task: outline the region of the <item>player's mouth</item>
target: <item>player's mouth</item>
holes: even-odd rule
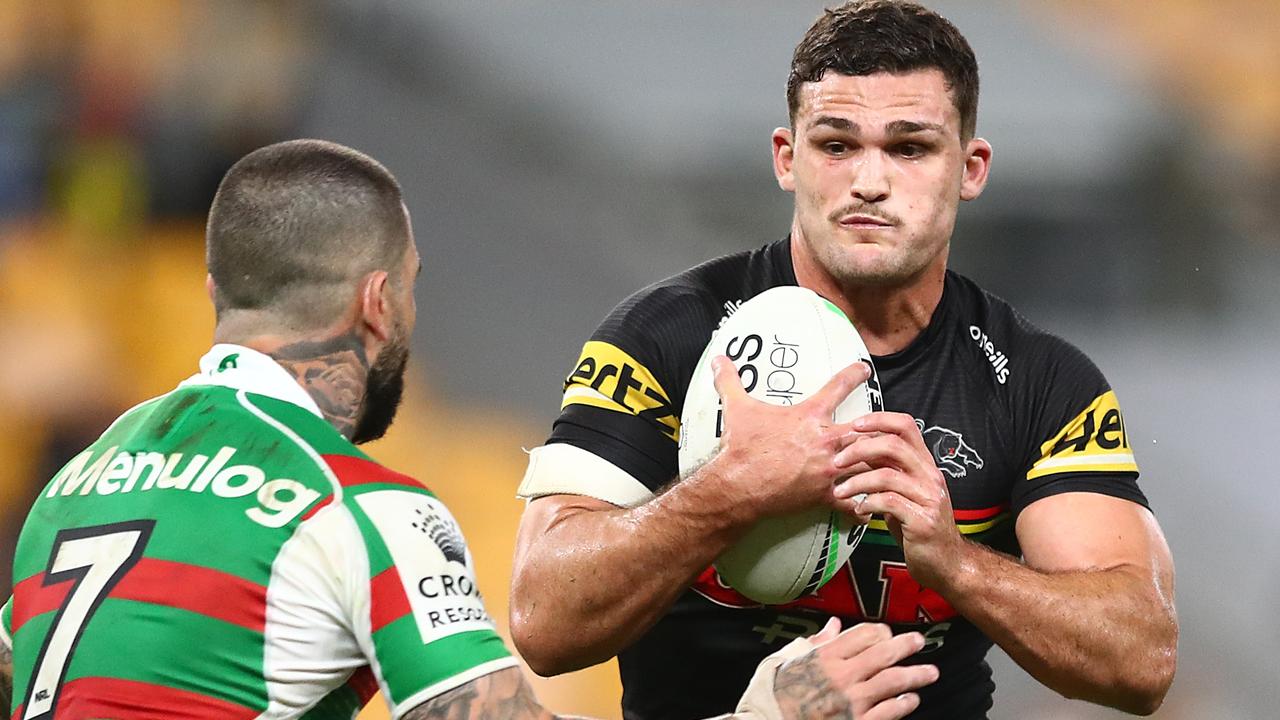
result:
[[[883,218],[873,215],[860,213],[842,216],[837,221],[840,226],[845,228],[857,230],[872,230],[889,228],[893,227],[893,223]]]

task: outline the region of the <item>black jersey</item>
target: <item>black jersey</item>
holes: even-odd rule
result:
[[[1020,552],[1013,525],[1018,513],[1033,501],[1070,490],[1103,493],[1146,505],[1118,403],[1106,380],[1085,355],[1064,341],[1033,326],[1008,305],[957,273],[948,272],[942,297],[927,328],[901,353],[874,358],[886,410],[912,414],[948,483],[958,528],[964,536],[1016,557]],[[732,711],[759,661],[794,638],[815,633],[831,614],[848,625],[868,619],[891,624],[896,632],[916,630],[925,634],[927,647],[910,661],[936,663],[941,679],[920,692],[922,703],[912,718],[983,719],[991,705],[994,686],[985,656],[992,643],[937,594],[911,579],[902,552],[881,520],[873,520],[847,565],[816,594],[782,606],[761,606],[730,589],[710,567],[647,634],[619,655],[627,720],[690,720]],[[721,257],[640,291],[620,304],[594,333],[566,384],[565,400],[548,443],[568,443],[600,456],[634,476],[654,493],[677,477],[679,418],[694,366],[718,324],[742,302],[771,287],[796,284],[788,239],[751,252]]]

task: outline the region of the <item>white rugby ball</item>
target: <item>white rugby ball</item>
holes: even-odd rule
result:
[[[682,478],[691,473],[718,452],[722,425],[722,407],[714,385],[710,360],[717,355],[727,355],[733,362],[750,397],[780,406],[799,403],[820,389],[836,372],[861,359],[871,365],[871,357],[855,328],[841,310],[809,289],[794,286],[771,288],[737,307],[714,334],[695,368],[686,396],[681,417],[679,465]],[[791,515],[771,517],[760,521],[737,543],[717,558],[714,565],[721,578],[743,595],[762,604],[782,604],[814,592],[834,576],[859,543],[865,528],[844,514],[823,506]],[[882,407],[878,381],[873,371],[872,378],[855,389],[834,413],[834,421],[845,422]]]

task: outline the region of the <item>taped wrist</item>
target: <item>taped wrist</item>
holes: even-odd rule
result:
[[[737,706],[735,714],[720,717],[725,719],[732,718],[739,720],[783,720],[782,711],[774,694],[774,684],[777,671],[783,664],[792,659],[800,657],[812,650],[813,646],[807,638],[798,638],[773,654],[765,658],[758,666]]]

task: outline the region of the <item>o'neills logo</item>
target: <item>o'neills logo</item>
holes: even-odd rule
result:
[[[1000,384],[1005,384],[1009,376],[1009,359],[1003,352],[996,349],[987,334],[974,324],[969,327],[969,335],[979,346],[986,356],[993,369],[996,378]]]
[[[211,458],[202,454],[142,452],[118,452],[114,445],[98,456],[92,448],[81,453],[59,472],[47,488],[45,497],[98,494],[107,495],[161,490],[211,494],[216,497],[231,499],[253,495],[258,506],[248,508],[244,513],[254,522],[270,528],[282,527],[295,518],[320,497],[319,493],[292,479],[268,479],[262,469],[254,465],[230,464],[238,449],[225,445]]]
[[[717,328],[722,327],[732,314],[733,314],[742,306],[745,301],[741,299],[725,301],[722,305],[725,311],[725,313],[719,321]]]

